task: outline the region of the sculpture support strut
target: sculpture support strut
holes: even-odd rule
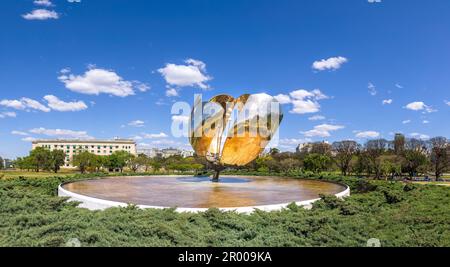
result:
[[[214,172],[212,182],[219,182],[219,178],[220,170],[214,170]]]
[[[214,172],[212,180],[212,182],[219,182],[219,177],[220,173],[223,169],[223,166],[219,164],[214,164],[213,167]]]

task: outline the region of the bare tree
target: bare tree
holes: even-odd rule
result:
[[[393,143],[394,143],[394,151],[396,155],[402,155],[405,149],[405,145],[406,141],[405,142],[405,137],[403,134],[399,133],[398,132],[395,136]]]
[[[442,175],[449,165],[449,157],[450,159],[449,151],[449,147],[447,139],[444,137],[437,137],[430,139],[431,147],[432,145],[431,152],[431,161],[433,165],[433,168],[435,173],[436,181],[440,180],[439,179]]]
[[[368,159],[369,159],[373,169],[375,172],[375,176],[378,180],[382,175],[382,169],[381,162],[379,158],[386,150],[389,144],[388,140],[382,139],[376,139],[374,140],[370,140],[366,143],[365,148],[367,153]]]
[[[425,141],[419,139],[411,138],[412,139],[408,139],[405,144],[405,149],[408,150],[421,151],[425,151],[427,146]]]

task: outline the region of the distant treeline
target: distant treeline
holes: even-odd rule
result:
[[[448,140],[444,137],[435,137],[426,141],[417,139],[406,139],[402,134],[397,134],[394,140],[390,141],[383,139],[370,140],[363,145],[351,140],[338,141],[331,144],[320,142],[307,144],[298,148],[296,152],[282,152],[275,148],[271,149],[269,153],[263,154],[253,161],[245,166],[226,166],[228,171],[239,171],[256,172],[268,174],[275,173],[292,173],[311,172],[316,174],[327,171],[335,172],[339,171],[344,175],[372,176],[378,179],[391,179],[407,176],[411,178],[420,175],[426,176],[430,173],[438,180],[450,168],[450,146]],[[108,156],[98,156],[83,150],[74,155],[71,163],[83,173],[88,172],[126,171],[139,172],[179,172],[208,173],[212,168],[204,158],[196,156],[184,158],[180,156],[173,156],[166,158],[158,157],[150,158],[143,154],[135,156],[123,151],[118,151]],[[20,169],[37,171],[42,170],[50,170],[56,172],[64,165],[65,153],[59,150],[52,151],[42,148],[35,148],[29,156],[16,159],[15,166]]]

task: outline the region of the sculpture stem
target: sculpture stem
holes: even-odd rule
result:
[[[212,182],[219,182],[219,179],[220,169],[215,169],[214,172]]]

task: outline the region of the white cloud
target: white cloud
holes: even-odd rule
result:
[[[179,96],[179,95],[177,90],[173,88],[170,88],[166,90],[166,96],[170,97],[174,97]]]
[[[66,0],[70,3],[81,3],[81,0]]]
[[[294,139],[280,139],[279,142],[281,145],[290,146],[296,146],[303,143],[311,142],[312,140],[310,138],[306,138],[296,139],[292,138]]]
[[[161,140],[156,140],[151,142],[152,145],[172,145],[176,144],[176,142],[172,140],[167,139],[163,139]]]
[[[425,106],[424,102],[413,102],[406,105],[407,110],[408,109],[413,110],[415,111],[424,109],[426,105]]]
[[[206,83],[213,78],[206,74],[206,64],[201,61],[193,59],[188,59],[184,61],[186,65],[178,65],[169,63],[163,68],[158,69],[158,72],[162,75],[166,82],[168,84],[172,86],[184,87],[189,86],[197,86],[203,89],[208,89],[209,85]]]
[[[172,115],[172,121],[177,122],[184,123],[188,123],[190,118],[189,116],[178,115],[174,115],[173,117]]]
[[[391,99],[385,99],[387,100],[383,100],[382,103],[384,105],[389,105],[393,103],[393,100]]]
[[[370,95],[374,96],[378,93],[377,92],[375,85],[373,83],[369,82],[368,86],[368,90]]]
[[[294,100],[293,102],[292,100],[293,108],[291,111],[291,113],[300,114],[315,113],[320,111],[320,105],[318,102],[311,100]]]
[[[49,0],[36,0],[32,2],[35,4],[35,5],[48,7],[52,6],[52,2]]]
[[[291,103],[291,99],[288,95],[280,94],[276,96],[273,97],[281,104],[287,104]]]
[[[404,87],[398,83],[396,83],[395,86],[396,87],[399,89],[403,89]]]
[[[30,133],[49,136],[54,137],[74,138],[81,139],[92,139],[92,137],[88,135],[86,131],[76,131],[64,129],[48,129],[41,127],[40,128],[36,128],[29,130]]]
[[[27,137],[20,139],[25,142],[32,142],[36,140],[36,138],[32,137]]]
[[[7,107],[16,109],[21,110],[25,109],[26,108],[22,102],[18,100],[9,100],[5,99],[0,101],[0,105]]]
[[[50,108],[47,107],[43,105],[37,101],[29,98],[24,97],[19,100],[9,100],[5,99],[0,101],[0,105],[3,106],[16,109],[19,110],[28,110],[26,111],[33,110],[37,110],[45,112],[50,112]]]
[[[65,102],[52,95],[48,95],[43,98],[48,102],[48,107],[42,104],[38,101],[28,98],[24,97],[19,100],[11,100],[5,99],[0,101],[0,105],[3,106],[19,110],[24,110],[28,111],[33,110],[37,110],[45,112],[49,112],[53,109],[59,111],[77,111],[87,109],[87,105],[83,101],[71,102]]]
[[[141,120],[135,120],[130,122],[129,121],[128,126],[137,127],[143,127],[145,124],[145,122]]]
[[[189,59],[185,60],[185,63],[189,65],[192,65],[197,67],[204,72],[206,71],[206,64],[203,62],[199,60],[192,59]]]
[[[357,132],[355,136],[357,138],[376,138],[380,136],[380,133],[375,131],[359,131],[361,132]]]
[[[427,120],[423,120],[422,123],[425,124],[429,124],[431,122]]]
[[[72,91],[79,93],[91,95],[108,94],[121,97],[124,97],[135,94],[134,88],[140,91],[145,91],[149,89],[148,85],[135,81],[129,81],[125,80],[115,72],[111,70],[96,68],[91,68],[82,75],[76,75],[70,74],[70,69],[65,69],[61,70],[61,75],[57,78],[65,84],[66,88]]]
[[[368,3],[380,3],[383,1],[381,0],[368,0]]]
[[[402,121],[402,124],[407,124],[411,123],[411,120],[406,120]]]
[[[293,104],[293,109],[289,112],[296,114],[300,114],[315,113],[320,111],[320,105],[317,100],[328,99],[329,97],[322,93],[319,89],[315,89],[311,91],[308,91],[304,89],[300,89],[295,91],[290,92],[289,96],[285,95],[279,95],[275,97],[278,101],[282,100],[282,103],[289,103],[289,102]]]
[[[344,57],[338,56],[340,57],[332,57],[327,59],[323,59],[319,61],[315,61],[312,66],[312,68],[319,71],[328,70],[336,70],[340,68],[344,63],[348,62],[348,59]]]
[[[151,88],[148,84],[142,83],[138,81],[133,81],[134,85],[135,83],[135,88],[141,92],[145,92],[150,90]]]
[[[405,108],[411,110],[415,111],[419,111],[423,110],[425,112],[423,113],[428,113],[435,112],[436,110],[429,106],[424,103],[425,102],[419,101],[415,101],[417,102],[413,102],[406,105]]]
[[[320,111],[320,105],[318,102],[319,100],[328,99],[329,97],[322,93],[319,89],[315,89],[310,91],[303,89],[293,91],[288,94],[290,95],[280,94],[273,97],[281,104],[288,104],[290,103],[294,105],[290,113],[301,114],[314,113]]]
[[[14,112],[0,112],[0,119],[7,118],[14,118],[18,115]]]
[[[55,12],[55,11],[43,9],[36,9],[29,13],[22,15],[23,18],[27,20],[41,20],[54,19],[58,19],[59,17],[58,13]]]
[[[322,93],[319,89],[315,89],[311,91],[303,90],[305,89],[299,89],[301,90],[297,90],[290,93],[290,96],[294,99],[301,100],[309,98],[317,100],[328,99],[329,97]]]
[[[21,100],[27,108],[33,109],[45,112],[50,112],[50,109],[47,107],[43,105],[39,102],[35,100],[28,98],[22,98]]]
[[[161,98],[159,99],[154,103],[159,106],[166,105],[168,104],[164,101],[165,100]]]
[[[168,137],[168,135],[162,132],[161,132],[157,134],[143,134],[143,138],[147,139],[151,139],[164,138]]]
[[[86,104],[82,101],[70,102],[65,102],[61,100],[57,97],[52,95],[47,95],[43,98],[48,102],[48,106],[52,109],[58,111],[64,112],[71,111],[79,111],[84,110],[88,108]]]
[[[316,115],[309,117],[308,120],[313,121],[323,120],[326,119],[324,116],[320,115]]]
[[[450,106],[450,101],[445,100],[444,103],[449,106]]]
[[[25,132],[21,131],[17,131],[15,130],[10,133],[13,135],[28,136],[29,134]]]
[[[300,132],[303,134],[307,137],[327,137],[331,136],[331,133],[330,132],[339,130],[345,128],[344,126],[338,125],[323,124],[315,126],[312,130],[311,130],[304,132]]]
[[[425,134],[417,133],[411,133],[410,136],[414,138],[417,138],[422,140],[426,140],[430,139],[430,136]]]

